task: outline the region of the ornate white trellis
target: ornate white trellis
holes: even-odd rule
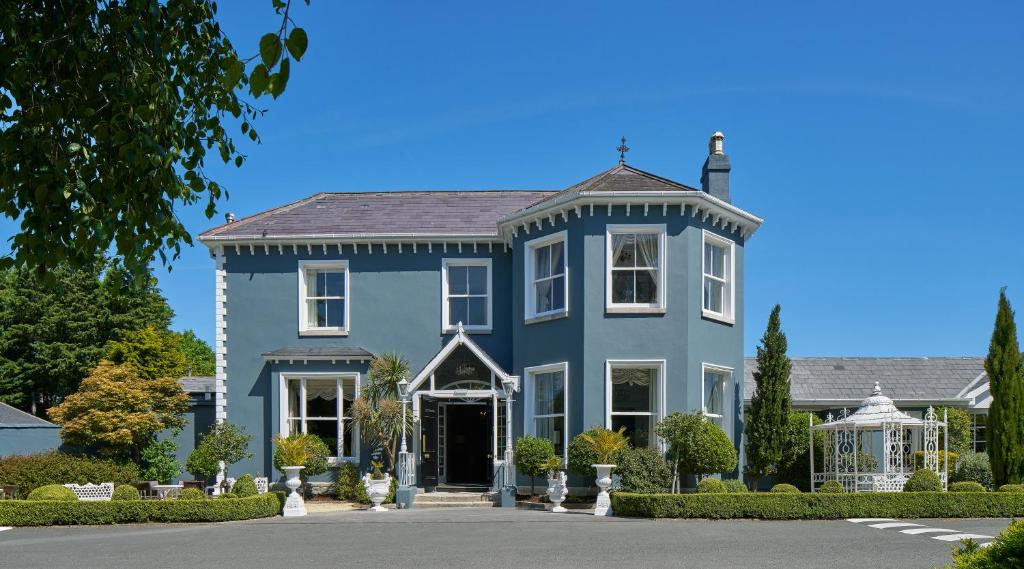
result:
[[[938,421],[934,410],[930,406],[923,419],[916,419],[898,410],[890,399],[882,394],[880,386],[876,382],[871,396],[865,399],[858,410],[851,414],[844,408],[836,419],[829,413],[825,423],[811,426],[811,483],[812,491],[828,480],[838,480],[848,492],[872,491],[881,492],[899,492],[914,471],[914,442],[921,440],[924,458],[923,467],[938,474],[945,488],[947,476],[939,458],[939,437],[940,427],[944,434],[944,450],[948,441],[945,420]],[[815,472],[813,453],[813,431],[824,431],[826,435],[826,451],[822,472]],[[872,440],[880,432],[882,441],[881,469],[866,463],[870,456],[872,462],[879,462],[872,455],[863,451],[863,442]]]

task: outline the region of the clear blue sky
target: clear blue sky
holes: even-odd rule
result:
[[[214,168],[231,195],[220,209],[244,216],[318,192],[396,189],[563,188],[615,164],[618,137],[627,136],[632,165],[690,184],[697,184],[710,132],[723,130],[731,159],[733,203],[766,219],[746,250],[746,353],[753,353],[772,305],[781,302],[792,355],[977,355],[986,352],[1000,286],[1008,285],[1011,299],[1024,310],[1024,248],[1021,243],[1024,186],[1022,174],[1024,11],[1018,3],[850,3],[584,2],[352,2],[315,0],[309,8],[299,1],[293,17],[311,36],[307,57],[293,69],[289,87],[260,124],[263,145],[242,144],[251,159],[243,169]],[[174,326],[213,339],[213,265],[204,246],[185,252],[170,274],[156,270],[176,314]],[[278,25],[268,1],[220,1],[222,22],[243,54],[254,52],[258,36]],[[196,234],[223,219],[207,220],[198,209],[181,215]]]

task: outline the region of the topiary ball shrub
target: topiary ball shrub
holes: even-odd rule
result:
[[[254,496],[258,494],[257,488],[253,478],[250,474],[245,474],[237,480],[232,488],[232,494],[238,497],[245,497]]]
[[[547,474],[546,464],[555,454],[554,444],[547,438],[526,435],[516,440],[514,447],[514,463],[516,471],[531,478],[531,494],[534,494],[534,484],[536,477],[543,477]]]
[[[207,498],[204,492],[196,488],[184,488],[178,495],[177,499],[186,501],[203,500]]]
[[[987,488],[992,488],[993,482],[993,476],[990,464],[989,459],[986,453],[979,453],[971,452],[961,454],[956,463],[955,469],[952,473],[950,478],[952,482],[969,481],[973,481],[978,483]]]
[[[998,490],[1000,492],[1013,492],[1015,493],[1020,492],[1024,492],[1024,484],[1005,484],[1000,486]]]
[[[823,493],[846,493],[846,489],[839,481],[835,480],[827,480],[818,490],[818,492]]]
[[[619,476],[622,491],[636,493],[663,493],[671,483],[672,475],[668,465],[661,453],[649,448],[636,448],[628,447],[617,454],[615,473]]]
[[[952,482],[948,487],[949,492],[986,492],[986,488],[977,482],[971,481]]]
[[[723,494],[728,492],[726,485],[721,480],[714,478],[704,478],[697,485],[697,493],[702,494]]]
[[[27,500],[38,501],[78,501],[77,495],[70,489],[58,484],[51,484],[36,488],[27,495]]]
[[[904,485],[903,492],[938,492],[943,490],[940,478],[934,471],[921,469],[915,471]]]
[[[801,490],[791,484],[781,483],[782,484],[777,484],[770,489],[770,493],[791,493],[798,494],[802,493]]]
[[[723,481],[723,483],[728,493],[746,493],[750,491],[745,484],[741,480],[737,479],[728,479]]]
[[[140,492],[133,486],[127,484],[123,484],[115,487],[111,499],[114,501],[137,501],[141,500]]]

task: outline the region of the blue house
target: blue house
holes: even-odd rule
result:
[[[365,466],[370,458],[348,411],[364,383],[372,355],[395,351],[409,360],[413,369],[410,410],[419,422],[409,438],[421,488],[492,484],[508,458],[507,442],[526,433],[549,438],[562,456],[571,437],[596,425],[625,429],[635,446],[662,446],[652,430],[660,418],[673,411],[703,411],[740,445],[743,400],[743,245],[763,221],[731,203],[729,180],[730,165],[720,132],[711,137],[699,189],[620,163],[564,190],[450,191],[320,193],[268,211],[226,223],[200,235],[216,265],[216,338],[215,417],[243,425],[253,437],[255,458],[234,468],[272,476],[272,435],[307,431],[321,436],[335,452],[334,463],[353,461]]]

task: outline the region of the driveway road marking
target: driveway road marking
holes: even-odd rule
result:
[[[905,530],[901,530],[901,533],[912,535],[915,535],[929,533],[952,533],[958,530],[941,529],[937,528],[929,528],[925,527],[923,528],[909,529]]]
[[[886,523],[870,524],[869,527],[880,529],[885,529],[903,527],[921,527],[922,524],[911,523],[905,522],[888,522]]]
[[[0,532],[1,532],[13,529],[12,527],[0,527]]]
[[[878,522],[891,522],[896,520],[892,518],[852,518],[846,520],[853,523]]]
[[[965,533],[957,533],[953,534],[938,536],[931,536],[933,539],[951,542],[954,541],[958,541],[962,539],[994,539],[993,536],[979,534]]]

